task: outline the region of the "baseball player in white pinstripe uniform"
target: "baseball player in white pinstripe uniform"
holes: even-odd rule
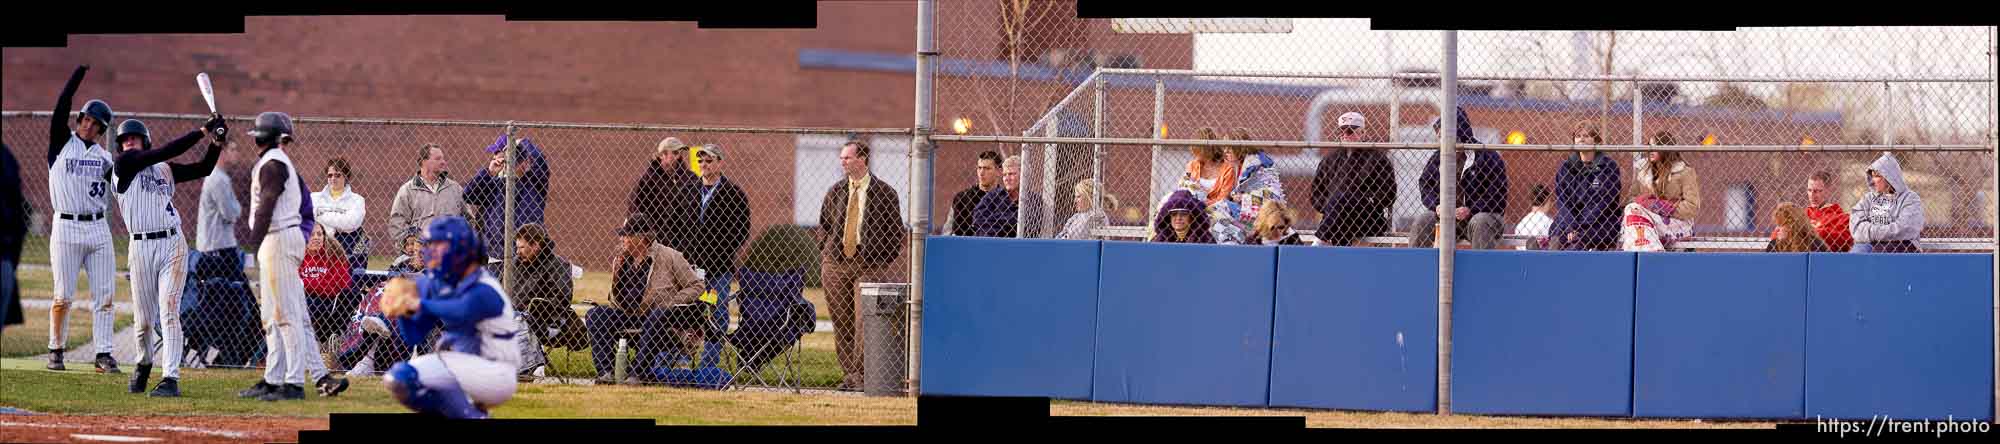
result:
[[[64,86],[52,115],[48,153],[48,185],[53,209],[49,250],[54,284],[49,340],[50,359],[46,367],[51,370],[64,370],[63,349],[67,341],[67,314],[75,295],[78,270],[87,271],[91,296],[92,332],[96,371],[118,373],[116,361],[111,357],[115,276],[114,248],[105,215],[109,205],[113,162],[111,154],[96,140],[105,134],[112,116],[110,106],[101,100],[87,101],[72,130],[67,121],[73,94],[89,67],[85,65],[77,68]]]
[[[260,300],[266,347],[266,370],[263,379],[250,388],[239,392],[239,397],[253,397],[268,401],[302,399],[308,372],[318,374],[315,384],[321,396],[336,396],[348,386],[347,380],[334,378],[326,371],[317,341],[311,333],[303,281],[298,271],[303,260],[307,233],[313,229],[311,202],[302,178],[284,149],[293,140],[294,130],[289,115],[277,112],[265,112],[258,116],[249,132],[262,152],[252,171],[251,233],[260,233],[263,237],[257,252]]]
[[[156,352],[153,337],[160,336],[165,353],[163,378],[150,397],[177,397],[179,369],[184,343],[179,314],[182,285],[185,281],[187,244],[180,232],[182,220],[173,204],[175,184],[204,179],[213,169],[220,156],[226,132],[222,115],[216,113],[199,129],[193,130],[158,149],[152,147],[149,131],[140,120],[127,120],[120,124],[115,137],[118,150],[115,166],[116,190],[123,220],[131,237],[128,262],[137,336],[140,352],[128,390],[131,394],[145,391]],[[214,135],[201,161],[193,164],[164,163],[190,150],[205,135]]]

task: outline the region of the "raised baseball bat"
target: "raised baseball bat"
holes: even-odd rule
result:
[[[197,74],[196,79],[199,89],[206,104],[211,113],[218,113],[214,92],[209,76],[204,72]]]

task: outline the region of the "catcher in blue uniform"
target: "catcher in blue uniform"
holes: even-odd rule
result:
[[[417,412],[457,418],[486,418],[490,409],[508,400],[515,393],[521,356],[514,337],[520,329],[515,320],[515,311],[504,295],[500,281],[480,268],[487,260],[479,236],[462,217],[441,217],[429,224],[425,274],[417,278],[394,278],[387,283],[380,303],[383,314],[394,319],[404,342],[413,345],[423,342],[433,328],[443,328],[434,352],[394,365],[384,377],[389,392],[404,405]]]

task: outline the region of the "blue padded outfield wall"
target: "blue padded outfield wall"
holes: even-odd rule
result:
[[[1638,255],[1635,316],[1633,405],[1635,417],[1804,418],[1806,277],[1808,255],[1801,253],[1653,253]]]
[[[1270,405],[1275,406],[1394,411],[1431,411],[1435,409],[1437,349],[1436,308],[1437,250],[1427,249],[1387,249],[1304,247],[1280,247],[1271,362]]]
[[[925,393],[948,395],[1037,396],[1070,399],[1090,398],[1098,283],[1099,243],[1092,241],[1021,240],[960,237],[936,237],[927,242],[926,270],[924,294],[943,296],[925,300],[921,383]]]
[[[1455,412],[1500,414],[1629,416],[1632,345],[1632,286],[1636,253],[1615,252],[1533,253],[1498,251],[1465,251],[1457,254],[1453,289],[1452,407]]]
[[[1978,254],[1890,254],[1868,255],[1813,254],[1809,265],[1806,352],[1806,414],[1834,418],[1866,419],[1875,414],[1902,418],[1992,418],[1993,372],[1991,256]]]
[[[1250,406],[1265,406],[1268,385],[1276,248],[1125,242],[1104,242],[1101,257],[1095,357],[1091,400],[1109,402]]]
[[[1983,254],[1679,253],[1461,251],[1455,264],[1453,411],[1480,414],[1795,419],[1867,417],[1992,419],[1992,256]],[[1424,249],[1172,245],[1148,243],[939,237],[928,240],[921,381],[927,394],[987,396],[1034,396],[1132,403],[1297,407],[1430,412],[1436,404],[1436,250]]]

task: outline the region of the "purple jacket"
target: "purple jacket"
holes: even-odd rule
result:
[[[1173,193],[1160,211],[1155,222],[1155,231],[1154,242],[1194,243],[1211,244],[1215,243],[1209,229],[1211,225],[1204,200],[1195,197],[1189,192],[1185,190],[1180,190]],[[1173,230],[1171,224],[1170,212],[1176,209],[1182,209],[1191,210],[1195,216],[1190,228],[1190,233],[1186,241],[1178,242],[1172,240]]]

